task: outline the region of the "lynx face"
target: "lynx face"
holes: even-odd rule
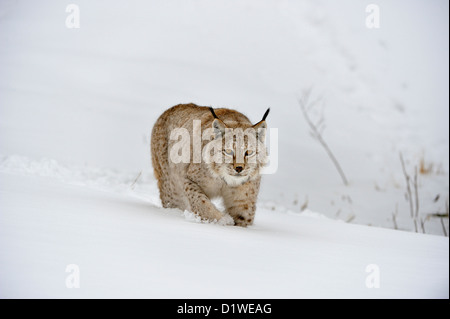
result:
[[[265,143],[265,137],[266,125],[265,121],[249,127],[237,127],[230,122],[228,126],[217,117],[212,124],[214,139],[210,144],[211,149],[211,153],[214,157],[214,160],[208,162],[209,170],[215,175],[220,177],[228,186],[237,186],[242,184],[259,176],[260,170],[267,161],[267,151]]]

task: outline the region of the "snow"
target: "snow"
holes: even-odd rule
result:
[[[118,298],[316,298],[448,298],[449,269],[448,265],[449,249],[447,238],[343,223],[308,213],[279,212],[264,208],[259,209],[254,226],[247,228],[200,223],[179,210],[162,208],[134,195],[132,189],[115,191],[92,187],[67,183],[58,178],[42,177],[25,174],[1,172],[0,194],[2,205],[0,241],[1,297]],[[66,265],[76,264],[80,271],[80,289],[66,289]],[[368,275],[366,268],[370,265],[377,265],[380,273],[380,288],[367,288],[366,283]]]
[[[65,25],[67,4],[59,1],[40,1],[39,6],[25,1],[0,1],[0,218],[0,297],[358,297],[448,297],[448,238],[443,237],[441,219],[429,216],[447,211],[449,195],[448,1],[379,1],[381,29],[365,28],[365,1],[215,1],[213,6],[209,1],[75,1],[80,8],[80,29],[68,29]],[[257,122],[270,105],[269,126],[278,129],[278,172],[264,176],[254,225],[248,229],[201,223],[188,212],[161,209],[149,155],[150,131],[159,114],[172,105],[189,102],[238,109]],[[314,98],[323,97],[324,137],[338,159],[351,183],[345,187],[323,148],[310,137],[297,100],[310,87]],[[420,213],[427,235],[415,234],[405,194],[406,188],[398,153],[402,152],[410,174],[422,161],[431,171],[419,176]],[[80,265],[81,289],[67,289],[65,267],[70,264]],[[367,266],[373,264],[380,266],[380,288],[366,288]],[[399,231],[393,231],[392,215],[396,208]],[[444,226],[448,232],[448,218],[443,218]]]

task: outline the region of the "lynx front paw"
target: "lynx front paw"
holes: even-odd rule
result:
[[[244,216],[240,215],[239,215],[234,218],[234,222],[236,226],[246,227],[252,225],[253,223],[253,218],[245,218]]]

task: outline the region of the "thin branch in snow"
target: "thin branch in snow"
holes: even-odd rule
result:
[[[442,227],[445,238],[446,237],[448,236],[445,226],[443,219],[443,217],[441,217],[440,220]]]
[[[418,185],[418,170],[416,166],[415,168],[413,184],[415,197],[415,219],[417,220],[419,217],[419,204]]]
[[[411,178],[409,174],[407,173],[405,164],[402,153],[400,153],[400,159],[404,176],[406,181],[407,198],[409,202],[410,208],[410,215],[413,220],[415,228],[415,232],[418,232],[418,228],[415,211],[414,208],[413,197],[411,187]]]
[[[312,109],[320,100],[316,100],[310,103],[310,98],[311,90],[305,90],[302,97],[298,101],[305,119],[310,128],[310,132],[313,138],[317,140],[323,147],[332,161],[338,172],[345,186],[348,186],[348,180],[340,164],[328,145],[325,141],[322,134],[325,127],[323,117],[322,115],[318,122],[314,122],[311,118],[309,113]]]
[[[440,217],[440,220],[442,227],[445,238],[446,237],[448,236],[448,233],[447,233],[443,219],[443,217]],[[446,205],[446,215],[448,219],[449,216],[449,203],[447,198]]]
[[[424,234],[426,233],[425,227],[425,223],[427,219],[420,218],[420,223],[423,235]]]
[[[302,212],[306,210],[308,208],[309,200],[307,195],[306,194],[305,200],[301,207],[300,206],[300,211]]]
[[[396,203],[395,213],[394,211],[392,214],[392,215],[394,227],[395,230],[398,230],[397,218],[396,220],[398,213],[398,203]]]
[[[354,220],[356,216],[354,214],[350,214],[347,218],[346,222],[345,220],[346,223],[350,223]]]
[[[134,187],[138,180],[141,176],[142,175],[142,171],[139,172],[139,173],[132,184],[131,183],[131,187],[130,185],[131,189],[134,189]]]

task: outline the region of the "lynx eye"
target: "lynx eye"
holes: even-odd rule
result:
[[[245,156],[248,157],[254,155],[255,152],[251,150],[247,150],[245,153]]]
[[[227,156],[231,156],[234,155],[234,151],[231,149],[225,149],[224,152],[224,154],[229,155]]]

